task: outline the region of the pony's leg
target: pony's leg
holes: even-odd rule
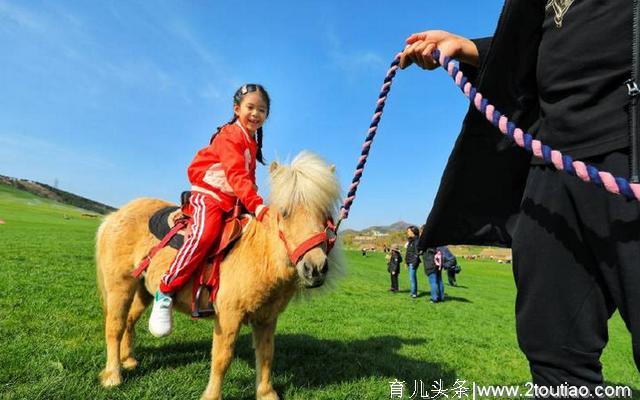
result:
[[[133,350],[135,334],[135,326],[138,320],[152,300],[153,298],[146,290],[143,285],[139,284],[135,294],[128,314],[126,326],[120,346],[120,358],[123,368],[127,370],[133,369],[138,365],[137,361],[133,356]]]
[[[120,366],[120,344],[125,329],[128,312],[134,295],[137,282],[134,278],[126,279],[127,278],[113,282],[107,282],[108,288],[108,292],[106,304],[105,335],[107,351],[107,360],[105,368],[100,375],[101,384],[105,387],[111,387],[119,385],[122,380]]]
[[[256,396],[257,400],[278,400],[279,398],[272,386],[271,379],[271,373],[274,354],[274,337],[276,320],[265,323],[257,324],[252,324],[256,363]]]
[[[212,353],[212,362],[209,382],[205,391],[202,396],[201,400],[222,400],[221,392],[223,379],[232,360],[235,344],[241,323],[241,319],[239,315],[230,315],[224,313],[218,316],[215,326]]]

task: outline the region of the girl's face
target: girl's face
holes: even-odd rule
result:
[[[234,112],[241,124],[245,129],[253,134],[263,125],[268,115],[268,108],[262,96],[259,92],[250,92],[243,97],[239,105],[234,103]]]
[[[415,236],[412,230],[411,229],[407,229],[407,232],[406,233],[408,238],[411,238]]]

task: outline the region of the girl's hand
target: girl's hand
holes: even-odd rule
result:
[[[407,45],[401,54],[400,61],[400,68],[404,69],[414,63],[424,69],[433,70],[439,66],[438,61],[433,59],[431,53],[437,48],[442,54],[456,59],[461,62],[475,66],[479,65],[479,56],[477,47],[471,40],[442,30],[429,30],[419,33],[413,33],[406,41]]]

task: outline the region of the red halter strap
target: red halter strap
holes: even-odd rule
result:
[[[325,248],[326,255],[330,252],[334,245],[336,240],[336,228],[331,217],[329,217],[326,224],[325,230],[314,235],[300,244],[292,252],[286,237],[282,230],[278,228],[280,238],[283,242],[289,258],[293,265],[296,265],[307,252],[316,247],[323,245]],[[280,222],[280,216],[278,213],[278,225]]]

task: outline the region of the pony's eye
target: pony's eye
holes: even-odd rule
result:
[[[289,215],[286,209],[280,209],[280,213],[283,218],[284,219],[288,218]]]

